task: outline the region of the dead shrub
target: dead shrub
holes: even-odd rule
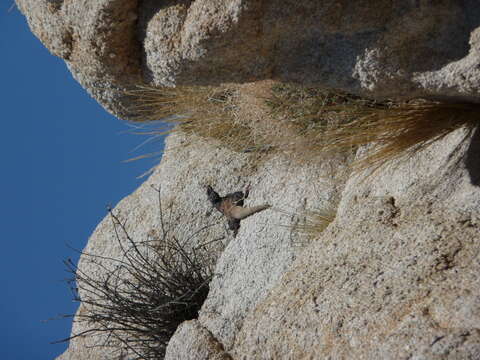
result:
[[[65,261],[66,268],[73,277],[69,282],[75,301],[82,302],[83,310],[77,314],[73,321],[83,323],[87,329],[57,342],[64,342],[79,337],[103,335],[102,340],[97,346],[110,348],[118,352],[125,350],[136,359],[162,359],[169,340],[178,326],[184,321],[198,317],[198,312],[207,296],[210,282],[213,276],[214,258],[205,245],[191,246],[192,239],[198,239],[200,235],[209,225],[202,228],[186,238],[180,240],[175,233],[175,225],[165,223],[165,219],[160,209],[161,230],[159,237],[143,241],[134,240],[128,233],[124,222],[110,208],[109,213],[116,240],[121,249],[122,258],[112,258],[86,253],[81,254],[90,266],[88,273],[78,268],[70,259]],[[159,189],[160,207],[162,208]]]

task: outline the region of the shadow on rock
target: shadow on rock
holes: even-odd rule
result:
[[[465,162],[466,167],[469,173],[471,179],[471,183],[476,186],[480,186],[480,129],[478,126],[474,131],[474,133],[471,139],[470,145],[467,151]]]

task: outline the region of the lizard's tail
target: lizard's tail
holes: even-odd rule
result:
[[[242,220],[258,212],[262,211],[271,207],[270,205],[266,204],[262,205],[250,207],[245,207],[235,206],[231,211],[231,216],[235,219]]]

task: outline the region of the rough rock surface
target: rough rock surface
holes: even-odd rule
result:
[[[363,182],[360,176],[350,178],[343,193],[335,222],[299,256],[274,289],[246,318],[231,353],[234,359],[305,359],[310,358],[353,359],[480,359],[480,191],[478,184],[479,166],[463,161],[470,156],[478,156],[479,137],[475,135],[473,143],[463,142],[464,134],[459,130],[406,162],[388,166]]]
[[[460,129],[404,161],[393,161],[366,178],[363,174],[350,175],[346,167],[348,161],[339,157],[301,164],[277,154],[257,163],[248,153],[234,153],[208,142],[185,138],[180,132],[169,137],[162,161],[145,183],[114,209],[121,218],[128,219],[126,231],[139,242],[155,235],[159,228],[157,192],[150,186],[161,186],[164,206],[180,235],[188,235],[206,225],[211,225],[196,242],[215,239],[211,249],[218,259],[209,294],[198,319],[184,323],[176,331],[167,349],[167,359],[312,359],[316,358],[395,359],[480,359],[480,193],[480,132],[465,137]],[[121,90],[145,83],[166,86],[276,79],[332,87],[379,98],[429,97],[480,102],[480,8],[476,0],[408,1],[280,0],[143,0],[16,0],[34,32],[52,53],[65,59],[74,76],[107,110],[128,118],[128,101]],[[269,203],[273,207],[242,221],[238,237],[233,240],[222,217],[207,202],[204,185],[210,184],[222,194],[244,188],[249,182],[253,189],[246,205]],[[77,337],[59,360],[83,360],[125,358],[119,350],[96,347],[104,337]],[[296,227],[303,211],[326,208],[338,205],[336,217],[326,230],[310,242]],[[111,221],[106,217],[89,240],[85,252],[113,258],[121,257],[121,249],[113,233]],[[83,255],[78,267],[94,276],[98,270]],[[73,323],[72,334],[88,329],[80,322]],[[78,319],[86,309],[82,304],[77,312]]]
[[[340,157],[327,163],[295,165],[281,157],[270,158],[260,164],[252,162],[248,154],[240,155],[199,140],[192,145],[192,140],[178,134],[169,136],[162,162],[144,184],[134,193],[120,202],[114,210],[122,218],[128,219],[127,232],[138,241],[144,240],[159,228],[157,193],[150,186],[161,186],[164,208],[173,207],[172,223],[179,224],[178,230],[180,236],[188,235],[206,225],[214,225],[205,231],[203,239],[222,239],[215,251],[222,251],[215,271],[217,275],[210,285],[210,293],[202,311],[202,321],[178,331],[179,336],[190,334],[189,329],[203,337],[207,330],[223,346],[232,345],[236,333],[241,327],[244,318],[268,293],[295,258],[306,239],[294,226],[303,219],[299,215],[302,211],[326,208],[336,203],[343,185],[341,179],[346,179],[346,166]],[[225,219],[211,206],[206,197],[205,185],[210,184],[222,194],[244,188],[249,182],[252,188],[246,206],[269,203],[274,207],[242,221],[240,230],[235,240],[227,229]],[[95,230],[84,251],[88,253],[115,258],[121,257],[121,250],[113,234],[111,220],[107,217]],[[84,350],[88,346],[98,344],[104,339],[100,337],[80,338],[72,340],[69,348],[60,359],[83,360],[97,359],[101,357],[113,358],[112,352],[99,348]],[[91,274],[102,270],[91,266],[86,256],[82,256],[78,268]],[[78,333],[89,328],[81,323],[73,323],[72,334]],[[188,351],[170,358],[188,358]],[[302,187],[303,181],[311,182],[312,186]],[[197,346],[195,341],[188,349],[193,349]],[[85,310],[81,305],[77,314]],[[206,329],[199,331],[200,324]],[[201,350],[198,359],[205,353]],[[252,270],[257,274],[251,277]]]
[[[195,320],[185,322],[179,326],[176,332],[176,336],[170,341],[165,356],[165,360],[177,360],[180,353],[182,354],[182,360],[230,360],[232,359],[224,350],[222,345],[203,327]]]
[[[247,155],[241,156],[205,143],[183,146],[187,140],[178,134],[169,138],[166,153],[160,165],[140,189],[119,204],[116,210],[131,220],[129,231],[140,240],[158,226],[156,196],[150,185],[161,185],[165,201],[175,204],[174,221],[185,226],[184,232],[188,233],[206,223],[220,223],[210,229],[208,236],[223,237],[224,250],[220,252],[210,292],[198,319],[179,326],[167,349],[167,359],[285,359],[330,358],[388,359],[401,358],[432,359],[480,359],[480,349],[480,198],[479,133],[465,137],[463,130],[458,130],[407,160],[389,163],[367,178],[360,174],[350,176],[345,184],[345,169],[339,166],[333,174],[331,169],[340,164],[338,159],[303,166],[292,164],[280,157],[273,157],[258,166],[252,166]],[[202,186],[209,182],[222,193],[242,187],[250,181],[253,188],[249,204],[269,202],[274,207],[244,221],[236,240],[227,232],[224,220],[208,205]],[[295,229],[296,214],[303,209],[322,208],[339,201],[336,220],[313,241],[307,243]],[[107,220],[101,223],[89,242],[86,251],[113,256],[119,255]],[[93,359],[109,355],[98,349],[86,349],[85,343],[98,339],[74,339],[62,359]],[[81,330],[74,324],[73,332]]]
[[[359,0],[354,2],[347,0],[195,0],[142,1],[130,0],[67,1],[59,0],[16,0],[19,7],[26,16],[32,30],[54,54],[65,59],[75,78],[107,109],[122,117],[128,117],[128,101],[118,90],[145,82],[165,86],[192,84],[201,85],[274,79],[314,84],[379,98],[408,98],[417,97],[450,98],[480,102],[480,8],[477,0],[410,1],[398,0]]]
[[[17,6],[26,17],[32,31],[53,54],[64,59],[73,76],[87,91],[109,111],[122,116],[126,116],[125,108],[127,104],[120,90],[141,82],[140,58],[140,47],[136,37],[137,11],[137,0],[100,0],[96,1],[80,0],[71,1],[57,0],[17,0]]]

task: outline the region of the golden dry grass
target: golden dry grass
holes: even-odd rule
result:
[[[336,213],[336,207],[332,205],[331,207],[320,209],[307,209],[300,211],[291,212],[277,208],[272,208],[273,211],[286,215],[292,219],[292,223],[287,225],[278,225],[289,229],[295,234],[300,235],[296,243],[302,247],[318,237],[328,226],[335,219]]]
[[[251,140],[251,129],[235,120],[235,113],[237,109],[235,103],[236,90],[226,87],[218,88],[202,87],[155,88],[154,87],[140,86],[124,92],[129,97],[132,105],[128,110],[132,113],[134,121],[153,121],[160,120],[165,123],[165,127],[158,127],[141,133],[145,135],[155,135],[174,132],[180,130],[188,135],[194,134],[201,137],[215,140],[235,151],[245,151],[256,146]],[[177,125],[173,128],[171,124]]]
[[[277,83],[272,85],[269,95],[263,99],[267,109],[256,110],[257,118],[249,120],[248,112],[240,105],[238,88],[225,86],[217,88],[199,87],[159,88],[143,86],[125,92],[133,104],[129,110],[137,121],[162,120],[168,124],[175,123],[176,127],[157,128],[143,134],[153,135],[180,130],[187,134],[214,140],[233,151],[251,153],[268,150],[293,155],[298,160],[307,162],[322,153],[352,153],[361,146],[372,144],[368,151],[352,165],[354,170],[374,169],[391,160],[406,158],[444,137],[451,132],[462,127],[473,128],[479,121],[480,106],[475,104],[461,104],[420,101],[403,103],[377,102],[341,92]],[[262,126],[258,121],[258,112],[264,119]]]
[[[138,87],[125,93],[133,104],[130,110],[136,121],[162,120],[171,125],[164,128],[155,128],[143,134],[156,135],[166,132],[182,131],[193,140],[197,136],[211,140],[234,151],[252,154],[253,165],[258,164],[266,149],[273,154],[283,153],[301,162],[317,161],[320,154],[354,154],[359,147],[367,146],[363,154],[351,164],[353,171],[369,170],[370,174],[387,162],[406,159],[456,130],[462,128],[472,131],[480,122],[480,104],[447,103],[419,100],[404,103],[378,102],[339,92],[281,84],[263,84],[257,88],[252,84],[244,87],[185,87],[162,89],[150,87]],[[290,215],[296,219],[292,225],[279,225],[289,227],[304,240],[315,239],[335,218],[335,209],[308,210]]]
[[[400,104],[387,108],[364,108],[356,111],[357,116],[355,120],[338,126],[325,132],[322,147],[323,151],[337,151],[348,148],[357,147],[373,143],[373,147],[352,164],[355,170],[376,169],[386,162],[396,159],[405,159],[443,138],[453,131],[463,127],[471,129],[480,123],[480,106],[473,104],[463,104],[426,102]]]
[[[339,91],[328,90],[289,84],[274,84],[271,89],[271,96],[265,100],[272,114],[289,121],[297,125],[299,130],[303,130],[307,131],[312,128],[325,126],[332,122],[338,123],[347,121],[355,110],[368,107],[384,107],[386,103],[380,103],[354,95]]]
[[[374,101],[343,93],[284,85],[272,89],[272,98],[266,100],[270,107],[272,114],[289,120],[290,127],[294,129],[294,135],[284,142],[284,148],[288,148],[291,152],[300,154],[307,159],[309,154],[327,153],[352,152],[362,146],[372,144],[371,148],[351,165],[355,171],[369,169],[374,170],[390,160],[405,159],[444,137],[454,130],[464,127],[469,131],[480,123],[480,104],[447,103],[420,101],[399,103]]]
[[[355,120],[363,109],[386,107],[386,105],[341,92],[314,88],[306,88],[301,86],[288,84],[277,84],[272,87],[271,96],[264,100],[268,106],[271,116],[280,121],[283,132],[273,137],[266,135],[267,141],[274,145],[276,149],[285,153],[302,163],[321,160],[324,155],[333,152],[324,146],[329,142],[328,136],[332,130],[336,129]],[[352,146],[349,150],[345,147],[336,151],[346,155],[353,154],[356,148]]]
[[[314,238],[324,231],[327,227],[335,218],[336,210],[332,209],[319,209],[315,210],[306,210],[299,214],[296,215],[303,219],[292,227],[299,233],[305,235],[309,238]]]

